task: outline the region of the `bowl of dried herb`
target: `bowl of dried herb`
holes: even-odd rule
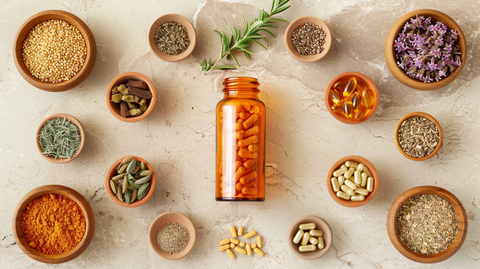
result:
[[[182,16],[177,14],[167,14],[158,18],[151,26],[148,35],[149,44],[152,52],[159,58],[164,61],[173,62],[181,61],[191,55],[196,45],[196,34],[195,29],[189,20]]]
[[[53,163],[60,164],[68,163],[78,157],[84,148],[85,140],[85,131],[81,123],[74,117],[68,114],[62,113],[56,113],[45,118],[38,127],[36,133],[36,146],[38,150],[45,159]]]
[[[409,12],[396,21],[390,30],[385,41],[384,54],[387,65],[392,73],[400,82],[409,87],[420,90],[433,90],[438,89],[447,85],[454,81],[459,75],[466,62],[467,56],[467,51],[466,40],[462,30],[458,24],[449,16],[437,10],[425,9]]]
[[[394,202],[390,208],[387,219],[387,231],[391,242],[398,251],[407,258],[420,263],[435,263],[443,261],[455,254],[461,247],[466,237],[467,232],[468,222],[465,210],[462,204],[454,194],[442,188],[434,186],[419,186],[408,190],[401,194]]]
[[[395,139],[396,147],[402,155],[411,160],[417,161],[421,161],[429,159],[438,153],[443,144],[443,131],[438,121],[432,116],[423,112],[413,112],[407,114],[400,119],[396,126],[395,133]]]

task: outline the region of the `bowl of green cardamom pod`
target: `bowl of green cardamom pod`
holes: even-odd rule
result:
[[[137,207],[145,203],[152,195],[154,191],[156,183],[156,177],[152,166],[145,159],[135,156],[128,156],[119,159],[112,164],[107,173],[105,183],[105,187],[110,198],[119,205],[126,207]]]

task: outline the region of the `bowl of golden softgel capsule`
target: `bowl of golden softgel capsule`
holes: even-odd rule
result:
[[[363,74],[358,72],[345,72],[334,78],[330,83],[327,88],[325,96],[325,101],[327,109],[333,117],[342,122],[348,124],[356,124],[361,123],[369,119],[374,114],[378,107],[379,103],[379,95],[378,90],[375,84],[370,78]]]
[[[42,263],[53,264],[64,263],[76,258],[84,252],[89,245],[93,237],[95,226],[94,215],[91,206],[83,196],[72,188],[60,185],[46,185],[33,189],[22,197],[16,207],[12,222],[13,226],[13,234],[17,244],[23,252],[31,258]]]

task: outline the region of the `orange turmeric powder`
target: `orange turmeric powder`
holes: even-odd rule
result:
[[[29,243],[30,247],[47,254],[60,254],[72,250],[83,239],[86,228],[86,221],[83,212],[78,204],[71,199],[63,195],[55,194],[46,194],[32,200],[27,206],[22,215],[21,227]]]

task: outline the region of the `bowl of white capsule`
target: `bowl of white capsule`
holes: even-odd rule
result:
[[[308,215],[299,218],[294,221],[289,228],[287,240],[290,248],[294,254],[300,258],[307,260],[312,260],[317,259],[325,255],[329,250],[332,244],[332,233],[329,224],[323,219],[317,216],[312,215]]]

